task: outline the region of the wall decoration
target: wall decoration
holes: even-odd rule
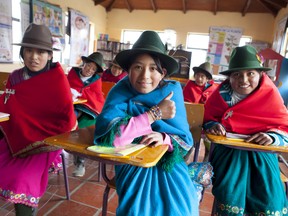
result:
[[[32,22],[36,24],[43,24],[47,26],[50,30],[53,36],[63,37],[64,35],[64,31],[62,14],[62,10],[61,8],[51,4],[37,0],[32,0]]]
[[[12,2],[9,0],[1,0],[0,3],[0,62],[8,63],[13,61],[12,44]]]
[[[89,21],[88,17],[79,12],[72,9],[69,10],[70,28],[70,61],[69,65],[72,66],[79,66],[82,60],[81,61],[81,56],[87,56],[88,54],[89,42]]]
[[[286,54],[285,53],[284,46],[283,48],[284,39],[287,27],[288,16],[283,17],[278,23],[274,36],[273,45],[272,44],[272,49],[282,55]]]
[[[208,61],[216,67],[212,67],[217,69],[218,71],[213,70],[216,75],[219,71],[223,71],[227,69],[228,67],[230,55],[232,51],[235,47],[239,45],[240,39],[242,35],[242,29],[238,28],[220,27],[210,27],[209,32],[209,45],[207,55],[207,61]]]

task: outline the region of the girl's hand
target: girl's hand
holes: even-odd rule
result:
[[[172,100],[171,99],[173,95],[173,92],[170,92],[169,95],[164,98],[158,105],[158,106],[162,113],[162,119],[170,119],[174,117],[176,113],[176,106],[174,101]]]
[[[226,135],[226,131],[224,127],[220,124],[218,124],[220,123],[216,124],[209,129],[206,130],[207,133],[215,135],[220,135],[224,136]]]
[[[253,135],[244,141],[249,142],[255,143],[257,144],[267,146],[267,145],[271,145],[273,142],[272,136],[271,138],[267,133],[259,132],[261,133],[257,133]]]
[[[157,132],[153,131],[153,132],[144,136],[143,137],[140,143],[142,144],[151,145],[155,147],[159,145],[163,144],[163,142],[164,142],[162,133]]]

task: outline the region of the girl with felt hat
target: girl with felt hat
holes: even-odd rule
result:
[[[60,64],[52,62],[52,36],[48,27],[42,25],[38,25],[31,23],[27,28],[23,36],[21,43],[15,44],[21,46],[20,52],[24,65],[23,67],[12,72],[7,81],[5,92],[0,98],[0,111],[11,114],[9,120],[0,124],[1,131],[0,148],[0,196],[10,202],[15,203],[15,211],[17,216],[32,215],[36,215],[36,210],[38,206],[39,200],[44,193],[46,189],[48,181],[48,173],[53,163],[55,170],[60,164],[60,156],[61,150],[48,146],[42,142],[45,138],[70,131],[76,126],[76,116],[75,118],[69,83]]]
[[[217,135],[226,136],[227,132],[248,135],[244,142],[267,146],[271,145],[282,146],[288,145],[288,116],[287,110],[276,86],[265,73],[269,68],[263,66],[262,58],[252,46],[247,45],[242,47],[236,47],[231,54],[228,70],[219,72],[229,77],[216,89],[205,104],[204,127],[207,133]],[[269,215],[273,212],[276,215],[286,215],[288,205],[284,187],[280,178],[280,172],[277,155],[272,153],[252,151],[231,148],[224,145],[216,145],[211,156],[211,161],[215,175],[213,182],[213,187],[212,192],[215,197],[216,203],[216,215]]]
[[[128,216],[135,215],[165,215],[169,216],[180,215],[199,215],[199,205],[196,184],[189,176],[188,168],[183,158],[192,146],[193,142],[187,121],[181,85],[176,81],[168,81],[163,78],[177,71],[178,67],[177,61],[167,54],[167,50],[157,33],[153,31],[144,31],[130,50],[122,51],[116,56],[116,60],[121,67],[128,72],[127,76],[121,80],[110,90],[102,111],[97,119],[94,143],[98,145],[120,147],[128,143],[145,144],[154,147],[161,145],[168,145],[168,150],[156,166],[148,168],[137,167],[130,165],[115,165],[116,183],[116,188],[119,199],[119,204],[115,214]]]
[[[194,75],[194,79],[196,80],[189,80],[186,84],[183,89],[184,100],[187,102],[196,103],[205,103],[210,95],[215,90],[218,85],[214,83],[212,76],[212,68],[210,63],[208,62],[204,62],[198,67],[193,67]]]
[[[77,101],[77,97],[79,97],[82,99],[86,99],[87,101],[83,103],[74,105],[75,113],[77,117],[78,123],[78,127],[81,128],[89,126],[95,124],[97,116],[101,111],[104,104],[104,96],[102,92],[102,83],[101,76],[98,74],[104,71],[102,67],[103,63],[103,55],[99,52],[95,52],[87,56],[82,56],[83,65],[80,67],[73,67],[69,72],[67,77],[70,84],[72,94]],[[75,169],[72,174],[73,176],[80,177],[84,176],[85,173],[84,158],[78,156],[74,156],[74,161]]]

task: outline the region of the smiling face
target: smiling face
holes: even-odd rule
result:
[[[120,76],[118,75],[122,74],[123,71],[121,67],[117,65],[113,64],[111,67],[111,72],[113,76]]]
[[[23,52],[23,57],[24,63],[29,70],[33,72],[37,72],[43,69],[46,65],[48,61],[52,59],[52,53],[50,53],[46,50],[34,48],[24,47]]]
[[[130,66],[128,75],[130,82],[134,89],[140,93],[148,93],[153,91],[158,86],[160,82],[166,74],[166,70],[164,68],[163,70],[163,74],[162,74],[157,70],[157,66],[154,60],[150,55],[146,54],[142,54],[138,56],[137,56],[133,63]]]
[[[87,77],[93,76],[96,73],[97,67],[96,63],[92,62],[85,62],[81,72],[82,76]]]
[[[232,89],[236,92],[243,95],[247,95],[251,93],[258,87],[260,79],[262,75],[262,72],[258,72],[258,71],[254,69],[249,69],[251,70],[244,70],[232,72],[229,78]]]

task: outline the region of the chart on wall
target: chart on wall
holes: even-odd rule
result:
[[[64,36],[64,31],[62,14],[62,10],[61,8],[51,4],[44,2],[36,0],[33,0],[32,7],[33,8],[32,13],[32,22],[36,24],[43,24],[47,26],[50,30],[53,36],[62,37]]]
[[[77,11],[70,9],[69,14],[70,12],[70,18],[69,16],[70,22],[70,29],[71,33],[70,38],[71,38],[70,43],[71,41],[70,48],[70,60],[69,65],[72,66],[78,66],[81,62],[81,56],[86,56],[88,55],[89,43],[89,21],[88,17]]]
[[[12,50],[12,4],[10,0],[4,0],[0,1],[0,62],[12,62],[13,55]]]
[[[210,27],[209,32],[209,45],[207,55],[207,61],[208,61],[215,66],[219,66],[213,68],[218,68],[218,71],[216,71],[216,75],[218,72],[226,70],[228,68],[229,60],[232,50],[239,45],[240,39],[242,35],[242,30],[241,28],[219,27]],[[214,72],[215,74],[215,69]]]

